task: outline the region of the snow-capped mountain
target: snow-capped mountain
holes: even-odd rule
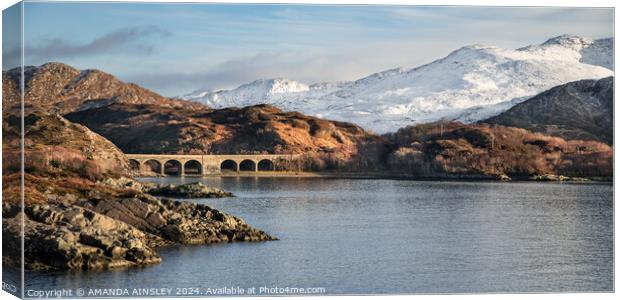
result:
[[[581,79],[597,79],[613,75],[613,39],[592,40],[575,36],[563,35],[549,40],[539,45],[533,45],[514,50],[482,45],[466,46],[454,51],[445,57],[413,69],[398,68],[376,73],[356,81],[332,83],[321,83],[309,85],[285,79],[258,80],[235,89],[211,92],[201,91],[183,96],[182,99],[200,102],[215,108],[252,105],[262,103],[272,104],[284,110],[294,110],[324,118],[352,122],[379,133],[392,131],[404,126],[447,118],[470,122],[488,118],[504,111],[528,98],[552,87]]]

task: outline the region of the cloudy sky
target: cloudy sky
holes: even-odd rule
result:
[[[220,89],[229,88],[260,78],[286,77],[308,83],[342,80],[354,80],[372,73],[400,66],[410,68],[435,60],[464,45],[480,43],[512,48],[543,42],[549,38],[562,34],[573,34],[593,38],[613,36],[613,10],[582,8],[523,8],[372,6],[247,5],[112,3],[29,3],[25,4],[24,19],[25,61],[27,65],[38,65],[50,61],[60,61],[81,69],[97,68],[110,73],[126,81],[134,82],[167,96],[181,95],[202,88]],[[12,43],[3,42],[3,70],[16,66],[19,52]],[[15,17],[6,12],[4,16],[5,41],[12,35],[5,30]]]

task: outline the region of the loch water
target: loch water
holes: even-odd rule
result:
[[[261,178],[255,177],[195,178],[166,177],[141,179],[161,183],[199,182],[234,192],[235,198],[186,200],[209,205],[242,218],[252,225],[278,237],[278,241],[254,243],[237,243],[209,246],[176,246],[158,249],[163,261],[158,265],[120,270],[92,272],[27,272],[25,290],[68,289],[131,289],[135,288],[170,289],[173,296],[192,295],[191,289],[229,291],[238,289],[296,294],[303,288],[317,293],[332,294],[471,293],[502,292],[576,292],[613,290],[613,185],[590,183],[486,182],[460,182],[305,178]]]

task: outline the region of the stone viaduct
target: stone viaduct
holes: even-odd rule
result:
[[[198,176],[245,172],[275,171],[277,163],[281,161],[294,161],[300,154],[255,154],[223,155],[179,155],[157,154],[125,154],[129,159],[131,167],[135,170],[148,171],[163,175],[183,176],[190,175]]]

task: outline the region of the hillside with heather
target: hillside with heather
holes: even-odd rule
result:
[[[109,106],[71,113],[65,116],[70,120],[79,123],[106,137],[127,153],[209,154],[242,154],[246,153],[307,154],[317,158],[317,164],[344,164],[364,160],[367,164],[377,165],[385,147],[385,141],[380,137],[369,133],[360,127],[350,123],[331,121],[308,116],[295,112],[286,112],[269,105],[259,105],[241,108],[210,109],[194,110],[148,105],[115,104]]]
[[[568,140],[532,132],[519,128],[485,124],[471,125],[454,122],[445,122],[412,126],[400,129],[395,133],[386,136],[394,147],[387,160],[390,170],[421,177],[443,177],[466,178],[479,176],[493,178],[513,177],[534,179],[536,175],[553,174],[557,175],[581,177],[613,177],[613,148],[603,143],[594,141]]]
[[[24,156],[26,178],[25,185],[25,203],[46,203],[48,195],[63,196],[73,193],[72,197],[86,195],[93,190],[114,192],[100,182],[107,178],[118,178],[130,176],[128,161],[122,152],[111,142],[81,125],[72,123],[57,115],[49,115],[42,113],[34,113],[25,116],[24,121],[25,130],[24,151]],[[19,172],[21,167],[20,160],[20,117],[10,116],[3,119],[3,182],[4,202],[19,203]]]
[[[25,68],[24,73],[25,90],[24,99],[26,110],[38,110],[53,113],[65,114],[70,112],[109,105],[115,103],[140,104],[153,104],[170,107],[186,107],[191,108],[202,107],[198,104],[190,104],[165,97],[132,83],[126,83],[107,73],[94,69],[81,71],[62,63],[52,62],[37,66],[29,66]],[[16,68],[3,72],[3,91],[4,95],[2,102],[5,112],[18,109],[21,101],[21,95],[19,87],[21,68]]]

